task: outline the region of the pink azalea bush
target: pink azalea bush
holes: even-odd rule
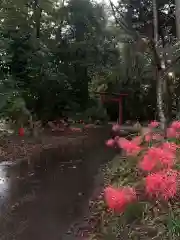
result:
[[[106,145],[110,147],[117,147],[124,150],[126,156],[132,156],[136,159],[137,163],[137,169],[139,169],[140,176],[143,176],[142,181],[144,191],[144,195],[148,198],[153,198],[158,200],[163,199],[163,201],[168,201],[176,196],[179,192],[179,172],[175,168],[177,161],[177,151],[180,147],[176,143],[180,136],[180,121],[175,121],[171,124],[167,130],[166,135],[169,138],[165,138],[159,129],[159,122],[153,120],[149,125],[149,129],[145,136],[138,136],[132,139],[131,141],[124,138],[116,138],[113,140],[111,139],[106,142]],[[126,207],[133,202],[139,200],[139,196],[138,189],[135,187],[123,186],[117,189],[112,186],[108,186],[104,191],[106,203],[111,210],[121,213],[125,211]],[[129,161],[134,161],[131,159],[126,159]],[[174,142],[171,140],[174,139]],[[151,142],[151,145],[148,143]]]

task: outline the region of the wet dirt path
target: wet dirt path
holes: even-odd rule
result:
[[[88,207],[88,203],[94,188],[94,178],[98,172],[99,167],[113,157],[113,152],[105,148],[104,141],[108,135],[103,131],[91,136],[81,148],[71,152],[71,146],[66,149],[66,155],[58,157],[57,150],[55,155],[53,152],[42,154],[41,159],[30,168],[26,162],[20,163],[13,165],[6,163],[1,163],[0,168],[0,240],[37,240],[41,239],[46,240],[63,240],[76,239],[75,236],[66,234],[71,224],[83,217],[85,212]]]

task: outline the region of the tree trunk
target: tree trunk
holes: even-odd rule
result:
[[[175,12],[176,16],[176,35],[178,40],[180,40],[180,0],[175,0],[176,10],[176,14]]]
[[[175,7],[176,5],[175,9],[176,11],[175,10],[176,22],[176,36],[178,41],[180,41],[180,0],[175,0]],[[177,105],[177,116],[176,116],[179,120],[180,114],[180,99],[178,96]]]
[[[157,46],[158,40],[158,18],[157,7],[156,0],[154,0],[152,1],[153,5],[153,20],[154,34],[154,41],[156,46]]]
[[[158,114],[161,125],[162,130],[165,130],[166,126],[166,120],[164,112],[164,108],[163,95],[163,80],[162,80],[158,70],[156,70],[157,85],[156,89],[157,93],[156,92],[157,96],[157,104]]]
[[[155,73],[157,84],[157,107],[159,118],[161,124],[161,128],[164,130],[165,130],[166,122],[166,120],[164,112],[163,92],[163,80],[160,75],[161,70],[156,64],[155,69]],[[154,40],[155,48],[157,48],[158,42],[158,20],[157,7],[156,0],[153,0],[153,16],[154,34]],[[157,54],[157,51],[156,52]]]
[[[36,38],[39,38],[40,36],[40,30],[41,20],[41,16],[42,10],[40,6],[40,0],[35,0],[34,3],[34,12],[35,28],[35,32]]]

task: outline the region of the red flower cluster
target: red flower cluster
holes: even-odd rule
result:
[[[161,148],[165,151],[169,151],[175,153],[178,147],[179,149],[179,146],[174,143],[166,142],[162,144]]]
[[[144,159],[140,162],[139,166],[142,170],[150,172],[158,169],[163,167],[164,168],[171,168],[174,164],[175,158],[175,154],[171,151],[166,151],[162,148],[161,147],[157,148],[153,147],[149,149],[146,154],[143,158]]]
[[[150,142],[152,139],[152,134],[151,133],[147,133],[145,136],[145,140],[146,142]]]
[[[145,191],[149,196],[163,199],[167,201],[176,195],[178,187],[178,181],[179,175],[178,171],[172,169],[175,163],[176,157],[176,151],[179,147],[174,143],[167,142],[163,142],[160,146],[148,148],[148,149],[139,164],[139,168],[144,171],[148,173],[147,177],[145,179]],[[127,187],[116,189],[112,187],[105,188],[105,197],[107,204],[109,208],[118,212],[123,212],[128,204],[138,199],[137,198],[136,192],[133,188]],[[130,141],[124,138],[115,137],[115,139],[111,139],[106,142],[106,145],[110,147],[117,147],[121,148],[125,151],[127,155],[136,156],[142,149],[141,145],[144,138],[138,136]],[[145,136],[145,140],[149,142],[153,140],[160,141],[163,139],[163,135],[156,133],[156,129],[159,125],[160,122],[152,121],[149,126],[149,132]],[[167,131],[167,135],[173,137],[180,137],[180,122],[177,121],[172,123],[171,127]]]
[[[148,125],[149,127],[150,128],[157,128],[160,124],[160,123],[154,120],[155,121],[150,121],[152,122]]]
[[[171,125],[167,130],[167,133],[166,134],[168,138],[179,138],[180,136],[180,121],[174,121]]]
[[[149,174],[145,179],[146,187],[146,191],[149,195],[162,198],[166,200],[170,198],[174,197],[177,191],[177,182],[178,172],[171,169],[174,165],[176,157],[176,151],[178,147],[175,143],[165,142],[162,145],[156,148],[154,147],[150,148],[145,155],[139,165],[141,169],[148,172],[157,171],[163,169],[161,171]],[[180,137],[180,122],[175,120],[167,130],[167,136],[172,138],[176,138]],[[155,135],[152,131],[147,137],[149,141],[151,133],[152,138],[151,139],[155,140]],[[159,124],[152,124],[151,127],[157,127]],[[160,136],[156,136],[156,140],[161,140]]]
[[[114,124],[112,128],[112,131],[117,132],[119,131],[121,127],[120,126],[119,124]]]
[[[137,145],[140,143],[137,144],[136,141],[138,140],[132,141],[130,141],[124,138],[119,138],[118,142],[118,146],[124,150],[125,150],[126,154],[132,156],[136,155],[141,151],[141,147]]]
[[[177,130],[179,130],[180,128],[180,121],[174,121],[171,125],[171,127]]]
[[[119,212],[123,212],[129,203],[131,203],[136,200],[136,193],[134,189],[129,187],[119,188],[121,189],[116,189],[112,187],[107,187],[105,190],[105,199],[107,204],[110,209]]]
[[[115,145],[115,141],[112,139],[110,139],[106,141],[106,146],[109,147],[114,147]]]
[[[167,171],[163,171],[148,175],[146,178],[146,191],[149,195],[162,198],[166,200],[168,200],[173,197],[175,196],[177,189],[177,180],[178,172],[174,170],[169,170]]]
[[[177,136],[176,130],[173,128],[171,127],[167,129],[167,133],[166,134],[168,138],[176,138]]]

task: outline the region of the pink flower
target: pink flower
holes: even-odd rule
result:
[[[141,149],[135,142],[127,140],[128,139],[123,138],[119,138],[118,143],[117,141],[118,146],[124,150],[125,150],[127,155],[131,155],[132,156],[138,154],[141,150]]]
[[[161,148],[165,151],[170,151],[174,153],[176,152],[177,148],[179,148],[178,145],[177,145],[174,143],[166,142],[162,144]]]
[[[118,136],[117,136],[113,139],[117,142],[118,141],[120,137]]]
[[[145,135],[145,140],[146,142],[150,142],[152,139],[152,134],[148,133]]]
[[[150,128],[154,128],[158,127],[160,123],[154,120],[155,121],[151,121],[151,123],[149,125]]]
[[[144,171],[150,172],[154,169],[156,168],[157,164],[157,163],[154,159],[150,160],[150,157],[147,155],[146,154],[141,162],[140,161],[139,168],[142,169]]]
[[[145,181],[146,183],[146,192],[151,196],[160,197],[165,199],[166,200],[170,199],[170,198],[174,197],[177,191],[177,180],[178,172],[173,170],[168,170],[170,171],[163,171],[156,173],[150,175],[146,177]]]
[[[173,128],[177,130],[178,129],[180,129],[180,121],[175,121],[171,124],[171,128]]]
[[[177,136],[177,132],[175,128],[171,127],[169,128],[167,128],[167,133],[166,134],[168,138],[176,138]]]
[[[147,171],[149,172],[155,170],[160,167],[169,168],[171,168],[174,164],[175,160],[175,156],[174,152],[169,151],[165,151],[165,150],[159,147],[160,148],[157,148],[153,147],[149,149],[142,160],[139,165],[140,169],[144,170],[142,171]]]
[[[128,204],[136,200],[136,193],[134,189],[129,187],[119,188],[121,189],[116,189],[112,187],[107,187],[105,190],[105,199],[107,204],[109,208],[118,212],[123,212]]]
[[[114,124],[112,128],[113,131],[116,132],[120,130],[120,125],[116,124]]]
[[[112,139],[110,139],[106,141],[106,146],[109,147],[114,147],[115,145],[115,141]]]
[[[119,137],[118,142],[119,147],[123,147],[122,148],[128,144],[130,142],[126,139],[124,138],[120,138]]]

